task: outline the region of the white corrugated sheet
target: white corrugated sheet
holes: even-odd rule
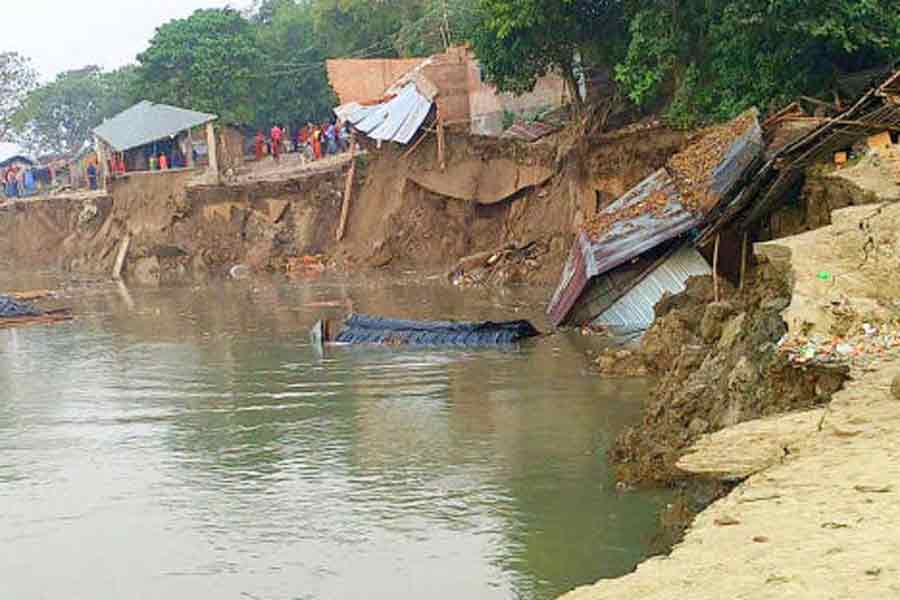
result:
[[[395,97],[379,104],[368,106],[353,103],[339,107],[334,110],[339,119],[348,121],[357,129],[372,139],[384,141],[394,141],[406,145],[419,129],[431,110],[433,100],[419,92],[415,83],[411,82],[401,88]]]
[[[606,311],[598,317],[597,323],[610,327],[614,332],[631,333],[648,330],[655,318],[654,309],[666,292],[673,294],[682,293],[686,288],[686,282],[692,276],[710,275],[712,271],[708,263],[698,251],[692,247],[686,246],[679,250]]]

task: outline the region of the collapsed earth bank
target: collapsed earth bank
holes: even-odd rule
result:
[[[503,249],[528,248],[527,256],[503,269],[502,281],[552,284],[561,268],[575,231],[586,219],[666,161],[682,145],[685,136],[662,128],[572,145],[565,154],[554,141],[528,143],[449,134],[442,162],[438,161],[435,141],[429,138],[411,151],[391,145],[370,149],[359,158],[352,185],[345,237],[337,239],[350,161],[338,161],[331,170],[299,170],[274,180],[233,180],[214,185],[198,183],[192,171],[132,174],[112,180],[106,192],[65,194],[10,204],[0,209],[0,250],[21,265],[48,265],[82,273],[112,273],[120,252],[126,252],[122,276],[145,284],[226,273],[236,264],[255,270],[284,271],[308,267],[312,256],[316,263],[346,269],[390,268],[441,271],[458,267],[462,259]],[[486,265],[462,262],[468,268]]]

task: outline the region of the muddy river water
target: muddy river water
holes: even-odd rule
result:
[[[551,336],[519,349],[500,351],[448,350],[334,349],[320,356],[308,342],[307,331],[322,314],[336,317],[350,310],[406,317],[532,318],[543,329],[539,305],[547,291],[461,291],[423,282],[227,282],[161,289],[123,288],[110,283],[63,283],[53,274],[19,276],[0,271],[0,290],[65,287],[63,302],[78,314],[72,323],[0,331],[0,599],[282,600],[295,599],[549,599],[578,585],[630,571],[647,552],[664,494],[616,492],[604,454],[616,432],[635,419],[648,389],[644,382],[606,380],[591,372],[578,336]]]

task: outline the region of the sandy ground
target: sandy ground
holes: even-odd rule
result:
[[[677,598],[681,600],[759,598],[823,599],[828,598],[900,599],[900,402],[891,392],[892,382],[900,373],[898,351],[851,361],[851,380],[827,408],[745,423],[703,438],[678,465],[687,472],[725,479],[746,479],[732,493],[700,514],[683,542],[669,556],[647,560],[631,575],[578,589],[564,596],[564,600],[639,599]],[[863,321],[884,331],[896,327],[897,274],[900,261],[900,205],[855,207],[836,212],[833,226],[763,245],[756,250],[776,260],[790,260],[795,279],[794,303],[784,312],[791,336],[834,335],[835,328],[857,327]]]
[[[258,163],[254,162],[247,162],[237,177],[228,183],[242,184],[263,181],[281,181],[310,174],[314,174],[339,169],[350,161],[350,153],[345,153],[325,157],[321,160],[309,162],[304,160],[300,153],[290,153],[282,156],[277,163],[270,157],[266,157]]]

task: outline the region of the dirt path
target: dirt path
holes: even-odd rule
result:
[[[816,360],[842,360],[851,367],[851,380],[826,408],[745,423],[703,438],[678,464],[686,472],[727,479],[747,479],[730,494],[700,514],[685,539],[668,557],[647,560],[632,575],[572,591],[563,600],[778,598],[805,599],[838,598],[900,598],[900,535],[900,401],[891,392],[892,381],[900,374],[900,338],[897,334],[897,272],[900,265],[900,204],[846,209],[835,213],[833,226],[761,246],[758,250],[775,260],[789,260],[794,274],[794,299],[784,316],[791,330],[785,344],[813,344]]]

